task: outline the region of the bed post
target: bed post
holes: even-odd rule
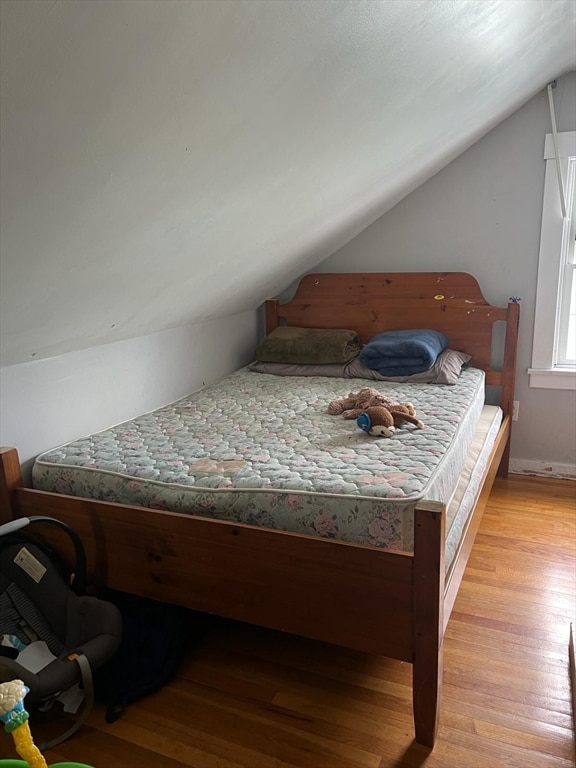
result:
[[[13,489],[23,486],[23,483],[18,454],[15,448],[0,447],[0,524],[11,521],[14,517],[11,498]]]
[[[502,378],[501,405],[504,415],[512,417],[516,370],[516,354],[518,338],[520,304],[518,299],[509,302],[508,306]],[[511,438],[509,433],[506,447],[500,462],[497,474],[502,477],[508,477],[509,459]]]
[[[414,648],[413,671],[413,707],[416,741],[432,749],[437,734],[442,680],[443,638],[444,564],[446,508],[439,502],[421,502],[415,510],[414,552],[413,565],[413,638]]]
[[[279,308],[280,304],[279,300],[271,299],[265,300],[265,324],[266,326],[265,331],[267,335],[269,333],[279,326]]]

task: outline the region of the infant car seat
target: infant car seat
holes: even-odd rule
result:
[[[84,692],[84,704],[72,727],[63,734],[42,747],[46,749],[64,740],[77,730],[87,717],[94,702],[92,672],[110,658],[118,649],[122,634],[122,620],[118,608],[111,603],[84,594],[86,579],[86,559],[83,545],[75,531],[60,521],[49,517],[37,516],[13,521],[0,526],[0,682],[15,679],[21,679],[30,690],[25,702],[46,707],[63,692],[80,683]],[[50,523],[66,531],[74,545],[76,560],[72,584],[67,583],[50,549],[39,540],[19,530],[33,522]],[[42,668],[34,671],[19,663],[19,655],[34,641],[44,641],[55,658]]]

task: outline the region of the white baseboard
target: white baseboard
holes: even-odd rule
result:
[[[576,480],[576,465],[564,464],[553,462],[535,461],[520,459],[510,459],[509,470],[512,473],[517,474],[546,477],[550,477],[556,479],[567,479]]]

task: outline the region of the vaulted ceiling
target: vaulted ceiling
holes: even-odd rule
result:
[[[576,67],[574,0],[153,0],[1,0],[1,334],[3,366],[250,309],[332,253],[561,74]]]

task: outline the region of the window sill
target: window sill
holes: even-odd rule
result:
[[[576,391],[576,368],[567,367],[563,368],[540,369],[529,368],[528,372],[530,380],[530,387],[539,388],[571,390]]]

